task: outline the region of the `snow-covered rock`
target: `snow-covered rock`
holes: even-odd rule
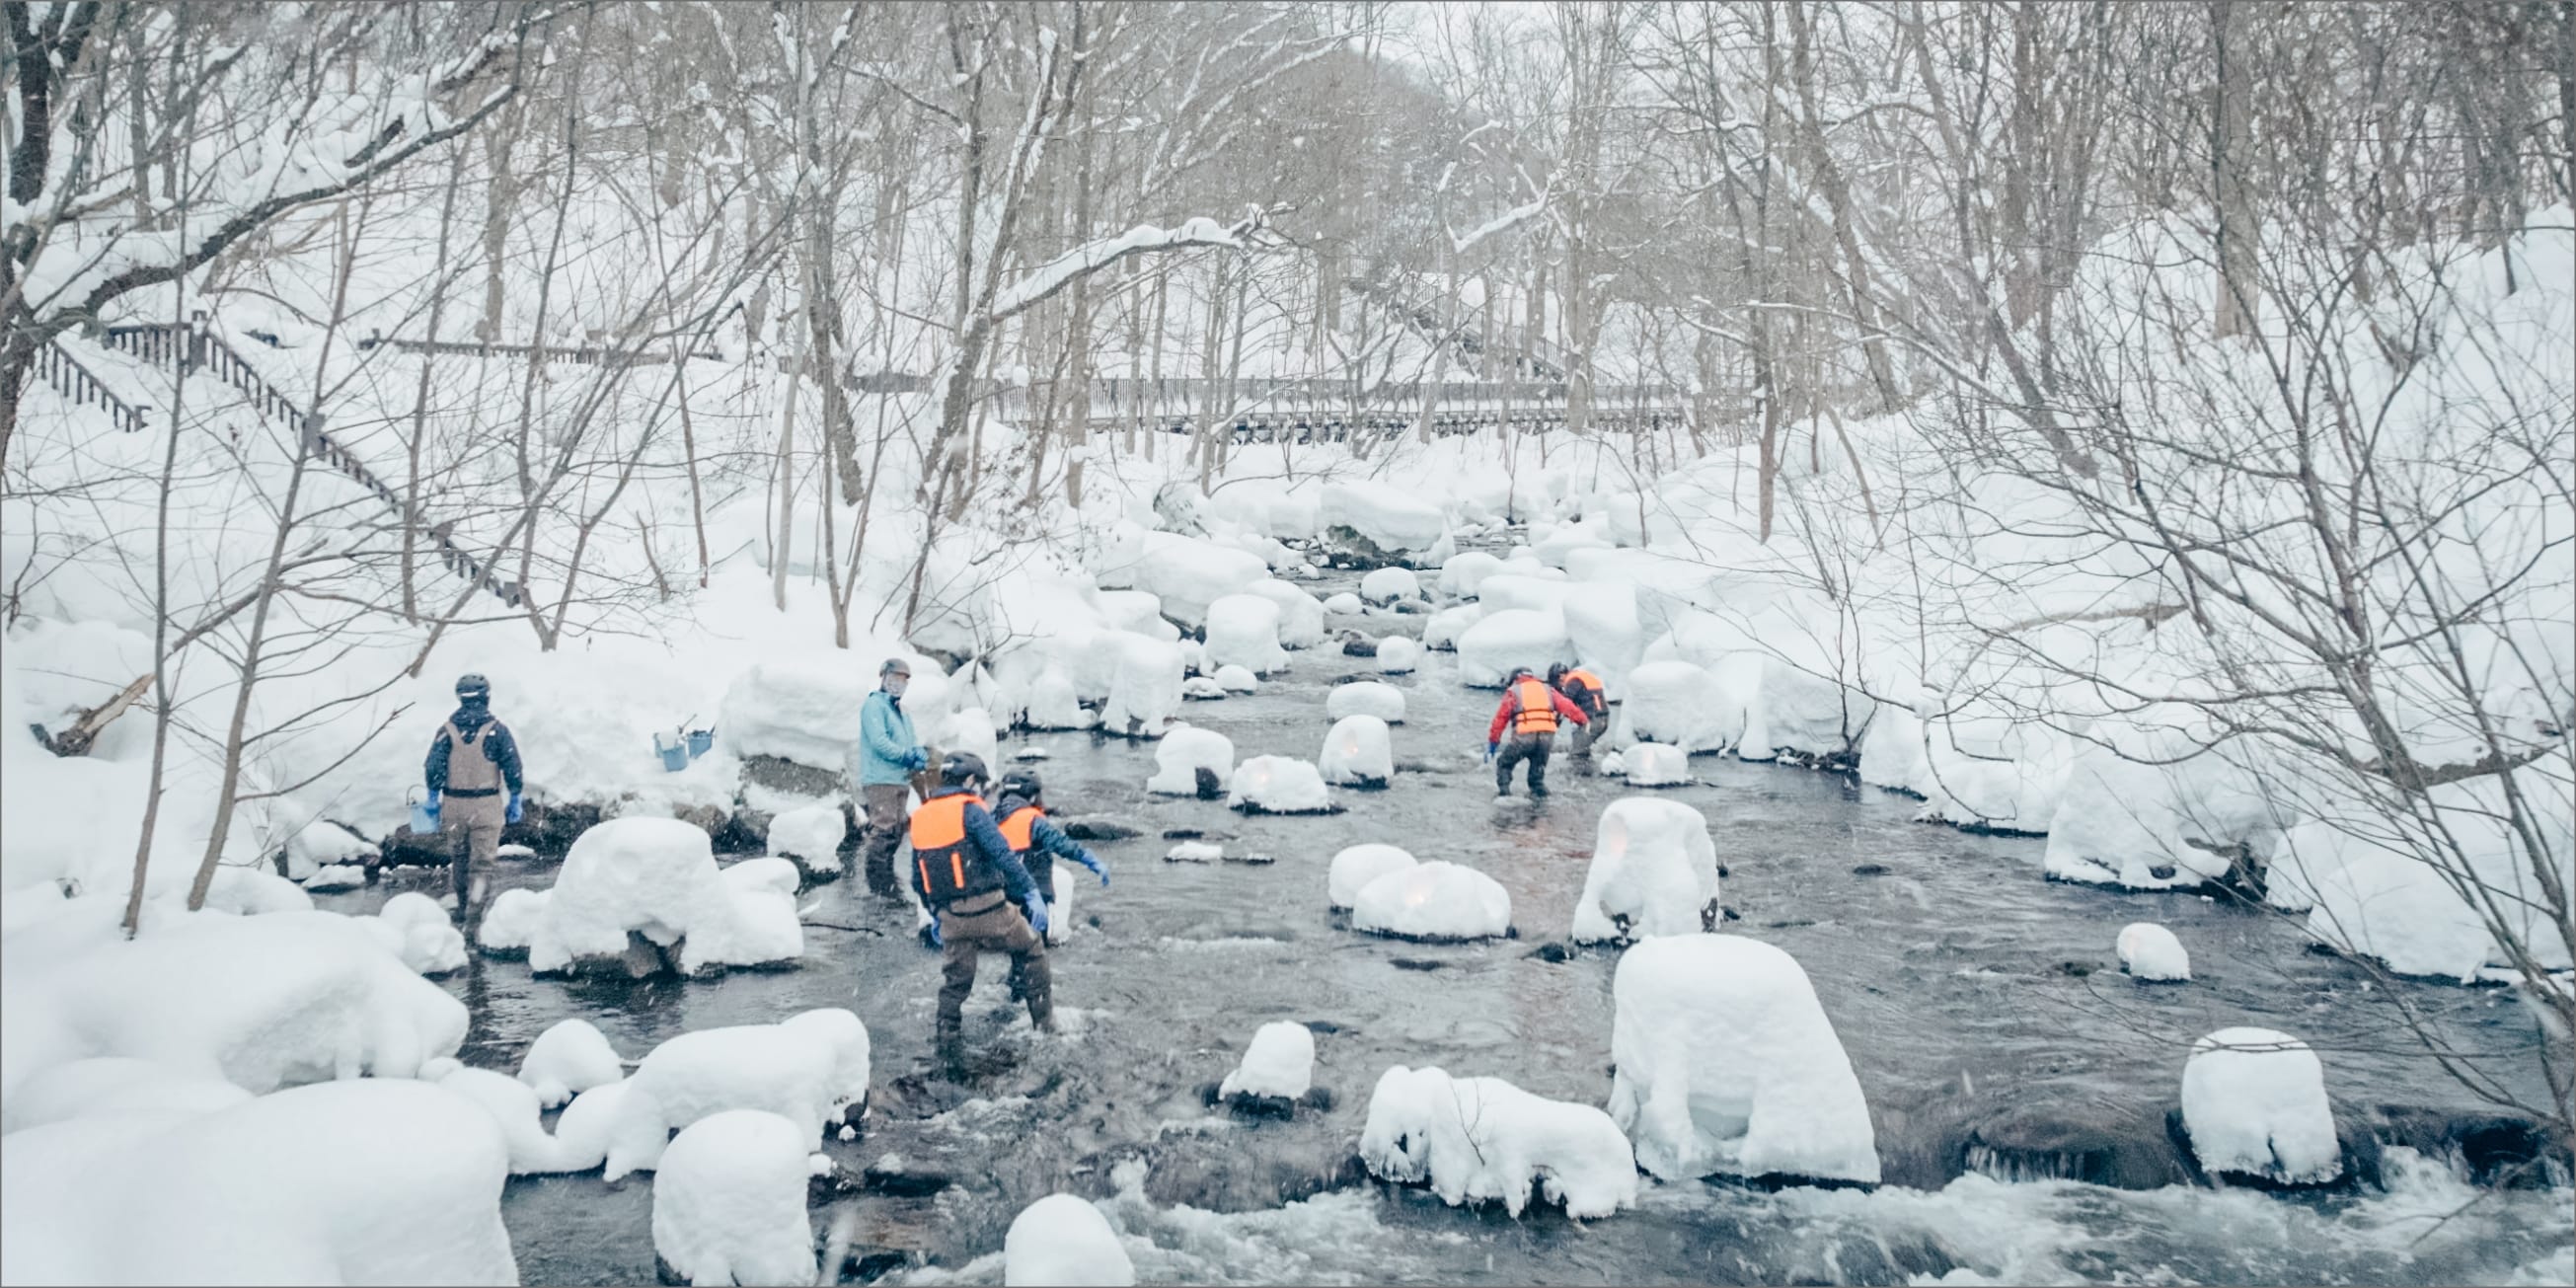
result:
[[[632,1171],[654,1169],[671,1131],[729,1109],[762,1109],[792,1121],[809,1149],[818,1142],[826,1126],[840,1119],[848,1107],[865,1103],[870,1075],[870,1042],[865,1026],[847,1009],[825,1008],[807,1011],[775,1024],[735,1026],[686,1032],[655,1047],[620,1086],[604,1178],[612,1181]]]
[[[1163,532],[1147,533],[1143,551],[1135,570],[1136,586],[1159,597],[1162,615],[1189,627],[1205,624],[1210,606],[1218,599],[1247,591],[1270,576],[1269,565],[1258,555],[1205,540]]]
[[[1185,670],[1181,649],[1175,644],[1128,635],[1116,639],[1116,664],[1107,699],[1100,716],[1101,728],[1120,736],[1160,737],[1178,715],[1183,701],[1181,691]]]
[[[756,965],[802,955],[802,933],[793,904],[795,868],[784,860],[752,860],[736,866],[753,869],[746,876],[730,879],[716,868],[708,835],[694,824],[672,819],[635,817],[608,820],[585,831],[573,844],[542,907],[528,948],[531,969],[542,972],[572,969],[584,958],[616,958],[627,950],[630,930],[665,948],[677,947],[679,970],[694,974],[708,967]],[[783,868],[788,897],[779,900],[771,889]]]
[[[1476,595],[1483,579],[1502,569],[1503,560],[1487,551],[1471,550],[1452,555],[1441,564],[1437,585],[1443,594],[1453,597],[1472,597]]]
[[[1221,790],[1229,786],[1235,772],[1235,749],[1229,738],[1212,730],[1193,726],[1175,726],[1162,738],[1155,751],[1157,770],[1146,782],[1147,791],[1170,795],[1197,795],[1201,789],[1199,771],[1203,769],[1213,775],[1215,788]]]
[[[2300,1040],[2270,1029],[2234,1026],[2198,1039],[2184,1069],[2180,1094],[2184,1126],[2195,1155],[2205,1173],[2245,1175],[2284,1185],[2323,1184],[2339,1179],[2343,1170],[2341,1151],[2318,1056]]]
[[[1230,693],[1251,694],[1258,691],[1260,682],[1256,674],[1249,668],[1237,665],[1220,666],[1213,678],[1223,691]]]
[[[1220,1097],[1240,1095],[1294,1099],[1304,1096],[1311,1087],[1315,1048],[1312,1032],[1303,1024],[1292,1021],[1267,1022],[1257,1030],[1240,1064],[1219,1084]]]
[[[1233,594],[1216,599],[1207,609],[1205,659],[1210,666],[1240,665],[1262,675],[1284,669],[1290,660],[1279,642],[1280,608],[1273,600],[1254,594]]]
[[[464,968],[468,961],[464,937],[447,913],[434,900],[416,891],[399,892],[387,900],[375,918],[391,933],[385,939],[407,966],[423,974],[441,974]]]
[[[1595,772],[1599,777],[1623,777],[1626,773],[1626,761],[1623,753],[1617,751],[1597,752],[1595,759]]]
[[[488,953],[525,953],[531,947],[550,900],[550,892],[513,887],[495,895],[477,929],[477,946]]]
[[[1459,679],[1472,687],[1500,687],[1515,668],[1526,667],[1543,676],[1552,663],[1574,661],[1562,614],[1552,610],[1507,609],[1488,613],[1459,636],[1456,643]]]
[[[1021,1211],[1005,1233],[1003,1282],[1015,1288],[1080,1288],[1097,1285],[1124,1287],[1136,1283],[1133,1262],[1113,1229],[1095,1206],[1073,1195],[1060,1193],[1042,1198]]]
[[[1422,648],[1414,639],[1399,635],[1390,635],[1380,639],[1376,659],[1380,672],[1391,674],[1411,673],[1420,665]]]
[[[352,864],[335,864],[317,868],[302,884],[308,893],[335,893],[364,887],[366,876],[365,868]]]
[[[1215,842],[1196,840],[1182,840],[1168,848],[1164,857],[1166,862],[1210,863],[1221,859],[1224,854],[1222,845]]]
[[[965,752],[978,756],[989,766],[999,763],[998,734],[995,722],[989,712],[979,706],[967,706],[951,713],[935,727],[931,743],[946,752]]]
[[[18,1082],[0,1109],[0,1132],[10,1133],[85,1117],[141,1113],[205,1114],[250,1101],[251,1093],[218,1076],[187,1072],[159,1062],[128,1057],[94,1057],[53,1065]]]
[[[717,717],[727,747],[738,756],[768,755],[832,772],[843,772],[859,735],[860,712],[867,694],[877,686],[871,669],[844,663],[830,665],[794,659],[769,659],[745,668],[726,689]],[[948,681],[938,668],[918,656],[909,659],[915,673],[904,703],[917,719],[947,709]]]
[[[839,852],[848,835],[847,816],[838,805],[811,805],[788,810],[773,816],[767,832],[766,847],[768,855],[798,861],[807,869],[828,869],[840,863]]]
[[[1665,660],[1645,662],[1630,669],[1619,714],[1620,743],[1636,740],[1670,744],[1686,752],[1720,751],[1734,745],[1744,729],[1742,705],[1725,702],[1713,674],[1689,662]]]
[[[1510,895],[1496,880],[1477,870],[1442,861],[1430,861],[1387,872],[1360,889],[1352,902],[1353,929],[1413,939],[1458,940],[1505,936],[1510,929]]]
[[[1866,1101],[1846,1053],[1803,970],[1784,950],[1736,935],[1685,934],[1648,939],[1626,950],[1614,975],[1613,1083],[1608,1112],[1635,1141],[1637,1164],[1667,1181],[1723,1172],[1876,1182],[1881,1173]]]
[[[1424,649],[1437,651],[1455,651],[1459,637],[1485,615],[1486,609],[1480,604],[1468,603],[1438,610],[1426,619],[1420,642]]]
[[[1316,765],[1327,784],[1377,789],[1386,786],[1393,773],[1390,731],[1385,721],[1372,715],[1356,714],[1341,718],[1326,732]]]
[[[2078,743],[2069,764],[2063,793],[2047,825],[2049,836],[2043,858],[2046,874],[2058,879],[2139,889],[2191,886],[2226,875],[2238,845],[2256,854],[2271,854],[2279,838],[2275,808],[2254,776],[2215,753],[2193,754],[2189,733],[2172,727],[2128,728],[2099,722],[2092,737]],[[2181,756],[2170,763],[2141,763]]]
[[[1328,614],[1343,615],[1358,615],[1365,611],[1365,602],[1355,592],[1343,591],[1334,594],[1324,599],[1323,604]]]
[[[598,1162],[596,1158],[575,1157],[568,1160],[559,1141],[543,1129],[538,1095],[528,1084],[496,1071],[459,1066],[434,1079],[439,1087],[482,1107],[502,1133],[512,1175],[539,1174],[584,1170]]]
[[[1374,1175],[1400,1183],[1425,1183],[1451,1206],[1500,1200],[1509,1215],[1518,1218],[1535,1185],[1543,1200],[1561,1205],[1570,1217],[1605,1217],[1635,1204],[1639,1180],[1628,1140],[1607,1114],[1594,1107],[1540,1098],[1495,1077],[1453,1078],[1438,1068],[1413,1069],[1398,1064],[1384,1072],[1373,1090],[1360,1145],[1361,1158]]]
[[[796,1123],[775,1113],[744,1108],[712,1114],[689,1125],[670,1143],[654,1181],[651,1227],[656,1253],[676,1272],[696,1284],[807,1285],[816,1281],[816,1258],[806,1204],[816,1142]]]
[[[225,865],[217,868],[210,883],[204,906],[209,909],[248,916],[280,912],[313,910],[314,904],[304,888],[272,872],[254,868]]]
[[[1278,642],[1282,647],[1293,650],[1317,647],[1327,639],[1326,604],[1304,589],[1286,581],[1270,578],[1254,584],[1248,592],[1268,599],[1279,609]]]
[[[1683,785],[1691,781],[1688,757],[1682,749],[1668,744],[1646,742],[1637,744],[1620,753],[1625,780],[1632,786],[1651,787]]]
[[[1438,547],[1447,535],[1447,521],[1438,507],[1402,487],[1370,481],[1351,481],[1329,484],[1320,491],[1318,517],[1328,533],[1336,527],[1347,527],[1389,555],[1426,554]]]
[[[1582,589],[1570,583],[1561,572],[1516,564],[1483,580],[1479,590],[1479,601],[1489,614],[1517,610],[1562,614],[1563,606]]]
[[[1405,720],[1407,700],[1404,691],[1392,685],[1376,681],[1358,681],[1335,686],[1327,696],[1326,715],[1337,721],[1353,715],[1373,716],[1389,724],[1401,723]]]
[[[1595,851],[1572,918],[1571,937],[1581,943],[1695,933],[1715,926],[1721,890],[1715,853],[1706,818],[1696,809],[1676,801],[1647,797],[1628,797],[1604,808],[1597,828]]]
[[[1399,567],[1387,567],[1368,572],[1362,579],[1358,591],[1365,604],[1388,605],[1400,600],[1421,598],[1421,591],[1418,579],[1411,570]]]
[[[1023,697],[1022,719],[1029,728],[1046,731],[1087,729],[1097,726],[1100,719],[1099,712],[1082,705],[1083,691],[1071,672],[1063,666],[1047,665],[1027,682]],[[1114,647],[1106,644],[1099,646],[1105,649]]]
[[[2491,779],[2473,784],[2446,784],[2430,792],[2420,817],[2399,817],[2377,807],[2339,803],[2287,830],[2270,852],[2267,901],[2285,910],[2306,912],[2308,933],[2327,943],[2380,959],[2399,974],[2473,980],[2485,969],[2510,966],[2513,955],[2491,928],[2488,908],[2472,907],[2452,882],[2464,875],[2493,896],[2485,900],[2513,938],[2546,969],[2569,969],[2567,939],[2548,924],[2552,903],[2535,870],[2543,861],[2563,876],[2576,869],[2576,813],[2561,809],[2530,811],[2541,853],[2538,863],[2509,823],[2513,817]]]
[[[1227,804],[1244,812],[1285,814],[1329,812],[1332,808],[1324,779],[1314,763],[1281,756],[1257,756],[1246,759],[1233,770]]]
[[[1227,697],[1227,690],[1214,679],[1202,676],[1192,676],[1184,681],[1182,691],[1184,699],[1195,701],[1221,701]]]
[[[1571,644],[1582,663],[1599,673],[1619,693],[1628,673],[1641,662],[1647,639],[1641,620],[1635,588],[1625,583],[1576,583],[1576,590],[1565,598],[1561,606]]]
[[[317,819],[295,834],[286,845],[287,877],[304,882],[308,890],[315,889],[310,879],[324,868],[335,866],[353,867],[380,857],[380,848],[364,840],[340,825],[327,820]]]
[[[1345,848],[1334,855],[1328,870],[1328,901],[1331,908],[1346,909],[1355,904],[1361,891],[1381,877],[1417,866],[1417,860],[1407,851],[1391,844],[1364,843]]]
[[[2135,978],[2148,981],[2169,982],[2188,981],[2191,977],[2188,953],[2170,929],[2152,922],[2137,922],[2125,926],[2117,936],[2116,949],[2124,970]]]
[[[552,1109],[567,1103],[577,1094],[621,1079],[624,1075],[623,1063],[604,1035],[586,1019],[570,1018],[558,1022],[541,1033],[523,1057],[516,1076],[534,1091],[542,1108]]]

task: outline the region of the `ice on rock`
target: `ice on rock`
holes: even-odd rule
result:
[[[839,805],[811,805],[783,811],[772,818],[767,833],[766,851],[770,856],[799,861],[807,870],[831,869],[839,863],[839,852],[848,836],[847,816]]]
[[[7,1166],[0,1169],[0,1208],[7,1211],[9,1238],[0,1241],[0,1279],[12,1283],[516,1284],[519,1272],[499,1206],[508,1171],[507,1148],[489,1116],[473,1103],[430,1083],[401,1078],[366,1078],[296,1087],[201,1115],[124,1115],[62,1122],[9,1135]]]
[[[1285,814],[1330,812],[1333,808],[1322,775],[1314,763],[1281,756],[1251,756],[1235,767],[1229,787],[1228,806],[1245,812]]]
[[[2339,1179],[2343,1170],[2341,1151],[2319,1058],[2304,1042],[2274,1030],[2234,1026],[2198,1039],[2184,1069],[2181,1092],[2183,1122],[2194,1153],[2204,1173],[2244,1175],[2283,1185],[2323,1184]]]
[[[1453,1078],[1438,1068],[1413,1069],[1399,1064],[1384,1072],[1373,1090],[1360,1145],[1361,1159],[1374,1175],[1396,1183],[1426,1184],[1450,1206],[1500,1200],[1510,1216],[1519,1217],[1535,1185],[1544,1201],[1561,1205],[1570,1217],[1603,1218],[1637,1202],[1638,1177],[1629,1142],[1607,1113],[1591,1106],[1544,1099],[1492,1077]]]
[[[870,1075],[870,1042],[865,1026],[847,1009],[823,1008],[804,1012],[778,1023],[714,1028],[681,1034],[658,1045],[619,1087],[603,1179],[613,1181],[632,1171],[654,1169],[670,1133],[711,1115],[734,1109],[761,1109],[784,1117],[795,1125],[808,1150],[818,1143],[826,1126],[840,1119],[848,1107],[865,1103]]]
[[[2116,949],[2124,970],[2140,980],[2163,982],[2187,981],[2191,978],[2188,953],[2172,931],[2157,923],[2139,922],[2126,925],[2117,936]]]
[[[160,1062],[129,1057],[94,1057],[53,1065],[18,1082],[0,1108],[0,1132],[13,1133],[48,1124],[95,1116],[149,1113],[197,1115],[233,1107],[251,1099],[251,1093],[218,1076],[184,1071]]]
[[[1325,603],[1303,589],[1288,582],[1273,578],[1253,584],[1249,593],[1268,599],[1279,608],[1278,642],[1284,648],[1295,650],[1317,647],[1327,639]]]
[[[540,1034],[522,1059],[516,1076],[532,1088],[543,1108],[552,1109],[565,1104],[578,1094],[620,1080],[624,1075],[623,1063],[604,1035],[587,1020],[572,1018],[557,1022]]]
[[[1160,737],[1177,717],[1183,701],[1181,691],[1185,665],[1178,645],[1129,635],[1118,639],[1115,671],[1100,719],[1101,728],[1120,736]]]
[[[1230,693],[1252,694],[1258,691],[1260,682],[1256,674],[1248,668],[1237,665],[1220,666],[1213,678],[1223,691]]]
[[[1336,593],[1324,599],[1323,604],[1328,614],[1343,615],[1359,615],[1365,610],[1365,602],[1356,593],[1345,591]]]
[[[1205,624],[1211,604],[1221,598],[1245,592],[1271,576],[1267,562],[1255,554],[1201,539],[1164,532],[1146,533],[1144,550],[1135,572],[1138,587],[1159,596],[1162,615],[1189,627]]]
[[[225,865],[217,868],[208,889],[205,908],[242,915],[312,910],[314,905],[306,889],[272,872],[253,868]]]
[[[1328,534],[1335,528],[1348,528],[1390,555],[1432,552],[1447,536],[1447,521],[1438,507],[1401,487],[1370,481],[1333,482],[1322,489],[1317,513]]]
[[[1637,1164],[1664,1180],[1683,1180],[1721,1171],[1751,1176],[1779,1175],[1876,1183],[1881,1174],[1868,1107],[1852,1066],[1803,969],[1784,950],[1736,935],[1684,934],[1648,939],[1626,950],[1614,974],[1613,1083],[1608,1111],[1635,1142]]]
[[[1426,619],[1420,643],[1426,650],[1455,651],[1459,637],[1485,615],[1486,610],[1481,604],[1469,603],[1438,610]]]
[[[1500,688],[1513,669],[1523,666],[1543,675],[1552,663],[1574,661],[1562,614],[1552,610],[1512,609],[1488,613],[1459,636],[1456,642],[1459,679],[1470,686]]]
[[[1380,640],[1376,659],[1380,672],[1392,674],[1410,673],[1419,667],[1422,646],[1411,638],[1399,635],[1390,635]]]
[[[360,865],[337,864],[320,867],[302,883],[307,892],[335,893],[360,888],[365,884],[366,872]]]
[[[1666,660],[1641,663],[1628,672],[1626,690],[1620,709],[1620,727],[1629,738],[1674,745],[1685,752],[1721,751],[1735,744],[1743,732],[1743,707],[1720,700],[1720,687],[1711,672],[1689,662]]]
[[[1358,592],[1362,600],[1367,604],[1387,605],[1401,600],[1421,598],[1421,591],[1418,579],[1411,570],[1399,567],[1386,567],[1369,572],[1362,578]]]
[[[1720,886],[1715,853],[1706,818],[1698,810],[1680,802],[1650,797],[1629,797],[1606,806],[1597,827],[1595,850],[1570,928],[1573,940],[1588,943],[1694,933],[1713,927],[1719,912]]]
[[[1070,1194],[1058,1193],[1042,1198],[1020,1211],[1005,1235],[1003,1283],[1017,1288],[1081,1288],[1092,1285],[1127,1286],[1136,1283],[1134,1264],[1115,1231],[1094,1205]]]
[[[1240,665],[1262,675],[1285,669],[1289,660],[1279,641],[1280,611],[1278,604],[1260,595],[1236,594],[1216,599],[1207,609],[1205,659],[1211,666]]]
[[[816,1282],[817,1266],[807,1201],[815,1141],[800,1125],[776,1114],[752,1108],[715,1113],[688,1125],[668,1147],[654,1181],[651,1226],[656,1254],[675,1272],[693,1284],[808,1285]]]
[[[1223,700],[1227,695],[1227,690],[1215,680],[1207,677],[1193,676],[1183,682],[1183,695],[1185,699],[1195,701],[1210,701]]]
[[[1327,695],[1326,715],[1336,721],[1355,715],[1370,715],[1389,724],[1401,723],[1405,720],[1407,701],[1404,691],[1392,685],[1376,681],[1358,681],[1337,686]]]
[[[1328,876],[1328,898],[1330,907],[1343,910],[1354,906],[1361,891],[1380,877],[1417,866],[1417,861],[1411,853],[1397,846],[1377,843],[1365,843],[1348,847],[1338,852],[1331,861]]]
[[[1361,888],[1352,902],[1353,929],[1405,938],[1432,940],[1462,940],[1505,936],[1510,931],[1510,895],[1496,880],[1477,870],[1443,861],[1430,861],[1390,871]]]
[[[730,879],[716,867],[707,833],[691,823],[667,818],[616,818],[589,828],[574,842],[539,913],[529,946],[530,969],[541,972],[570,970],[586,959],[616,958],[627,950],[630,930],[667,949],[677,945],[679,970],[693,974],[713,965],[743,966],[790,959],[802,953],[802,936],[793,905],[794,867],[784,860],[758,859],[738,865],[752,872]],[[783,868],[787,893],[782,900],[773,889]]]
[[[1393,773],[1390,732],[1386,722],[1372,715],[1356,714],[1340,718],[1325,735],[1316,766],[1328,784],[1367,788],[1385,787]]]
[[[1630,785],[1649,787],[1683,785],[1691,781],[1687,756],[1681,748],[1663,743],[1646,742],[1637,744],[1620,754],[1625,779]]]
[[[1483,580],[1502,569],[1503,560],[1485,551],[1464,551],[1451,556],[1442,563],[1437,584],[1443,594],[1453,597],[1473,597],[1477,595]]]
[[[441,974],[464,968],[467,962],[465,940],[446,911],[428,896],[407,890],[388,899],[375,918],[393,932],[385,941],[409,967],[423,974]]]
[[[526,953],[532,944],[550,898],[550,892],[511,887],[495,896],[477,929],[477,946],[489,953]]]
[[[1191,726],[1176,726],[1167,733],[1155,749],[1157,770],[1146,782],[1147,791],[1169,795],[1200,795],[1202,770],[1212,776],[1212,788],[1221,791],[1229,785],[1235,772],[1233,744],[1229,738],[1212,730]]]
[[[1238,1095],[1295,1099],[1304,1096],[1311,1087],[1315,1048],[1312,1032],[1303,1024],[1287,1020],[1262,1024],[1254,1036],[1240,1064],[1219,1085],[1221,1098]]]

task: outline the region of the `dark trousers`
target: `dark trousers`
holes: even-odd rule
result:
[[[868,830],[861,850],[867,884],[873,893],[899,897],[900,891],[894,869],[894,857],[906,830],[907,816],[906,807],[908,786],[901,784],[876,784],[863,787],[863,805],[868,817]]]
[[[1506,741],[1496,760],[1496,780],[1498,793],[1508,794],[1514,767],[1524,761],[1528,763],[1527,782],[1532,794],[1544,794],[1546,769],[1552,748],[1552,734],[1522,734],[1513,736]]]
[[[441,802],[441,825],[449,846],[451,873],[456,903],[456,922],[469,930],[479,921],[484,900],[477,888],[479,874],[480,885],[487,890],[506,814],[506,799],[498,794],[486,797],[462,797],[448,793]]]
[[[991,951],[1009,954],[1033,1023],[1044,1028],[1052,1020],[1051,975],[1043,941],[1020,910],[1005,898],[986,910],[970,914],[941,910],[939,924],[944,946],[943,983],[937,998],[937,1032],[942,1041],[954,1040],[961,1031],[963,1005],[973,989],[980,953]]]

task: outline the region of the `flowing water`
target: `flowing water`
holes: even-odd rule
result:
[[[806,959],[795,969],[690,981],[536,980],[522,964],[481,960],[450,983],[474,1014],[466,1061],[509,1071],[541,1030],[567,1015],[591,1019],[630,1058],[683,1031],[845,1005],[865,1019],[874,1041],[875,1083],[862,1137],[826,1147],[859,1186],[817,1200],[814,1215],[854,1280],[999,1282],[1002,1235],[1021,1206],[1059,1189],[1106,1202],[1148,1279],[1214,1282],[2041,1282],[2570,1282],[2576,1263],[2564,1167],[2538,1186],[2471,1186],[2498,1136],[2399,1023],[2388,987],[2306,948],[2291,923],[2192,893],[2121,894],[2042,881],[2039,841],[1911,823],[1912,803],[1833,775],[1699,756],[1699,783],[1670,793],[1707,814],[1717,841],[1730,931],[1781,945],[1806,967],[1868,1094],[1888,1183],[1876,1190],[1647,1183],[1639,1210],[1585,1224],[1536,1208],[1519,1222],[1368,1180],[1354,1158],[1369,1089],[1391,1063],[1502,1077],[1540,1095],[1602,1104],[1609,1086],[1613,951],[1564,946],[1602,806],[1631,790],[1560,756],[1547,801],[1497,800],[1478,760],[1495,693],[1464,689],[1436,653],[1421,674],[1393,678],[1411,700],[1389,791],[1337,791],[1337,816],[1244,818],[1216,803],[1146,795],[1153,745],[1064,733],[1005,739],[1003,753],[1036,746],[1056,812],[1138,828],[1136,839],[1092,843],[1116,879],[1076,894],[1074,939],[1052,954],[1061,1034],[1037,1036],[1001,990],[1006,959],[988,957],[967,1017],[968,1066],[937,1064],[929,1043],[938,960],[911,936],[910,909],[880,904],[849,880],[811,892]],[[2166,1126],[2190,1040],[2234,1023],[2282,1028],[2318,1046],[2348,1135],[2379,1179],[2341,1193],[2286,1196],[2191,1184]],[[1356,934],[1325,906],[1325,866],[1340,847],[1375,840],[1484,869],[1512,893],[1515,940],[1430,946]],[[527,1283],[630,1283],[653,1278],[649,1177],[606,1186],[595,1174],[514,1180],[504,1204]],[[1327,687],[1374,664],[1318,649],[1253,696],[1190,705],[1187,718],[1231,736],[1239,754],[1316,755]],[[1257,1026],[1284,1018],[1317,1030],[1317,1082],[1334,1100],[1284,1118],[1238,1116],[1207,1101]],[[2503,990],[2396,985],[2428,1022],[2518,1087],[2532,1082],[2532,1022]],[[2118,973],[2113,937],[2133,920],[2163,921],[2191,948],[2194,983],[2142,986]],[[1166,830],[1196,829],[1268,864],[1166,862]],[[426,872],[335,902],[358,911],[397,888],[438,888]],[[550,883],[551,863],[505,864],[507,883]],[[1378,633],[1421,619],[1370,618]]]

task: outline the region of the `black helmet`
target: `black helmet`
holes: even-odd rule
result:
[[[941,782],[945,785],[961,785],[989,778],[987,767],[981,757],[969,752],[950,752],[944,759],[940,767]]]
[[[1569,670],[1568,665],[1560,661],[1552,664],[1547,674],[1547,681],[1552,684],[1559,682]]]
[[[491,687],[487,679],[480,673],[468,673],[460,676],[455,685],[455,693],[462,700],[471,701],[488,699]]]
[[[1523,666],[1518,666],[1513,668],[1508,678],[1509,680],[1516,681],[1520,679],[1533,677],[1534,673],[1531,667]]]
[[[1015,768],[1003,776],[1000,785],[1001,794],[1008,796],[1014,796],[1026,801],[1035,802],[1042,794],[1042,783],[1038,775],[1031,769]]]

